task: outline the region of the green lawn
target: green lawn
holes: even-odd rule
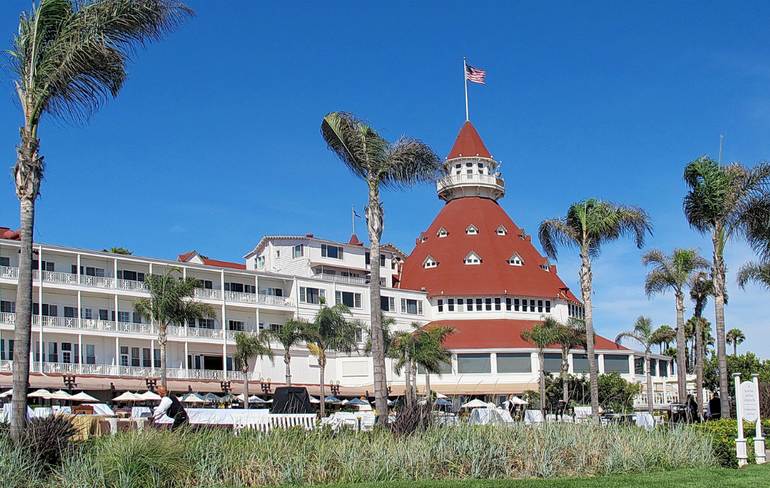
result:
[[[753,465],[740,470],[715,468],[706,470],[681,470],[662,472],[644,475],[629,475],[587,478],[581,478],[546,480],[487,480],[402,482],[331,485],[335,488],[416,488],[528,488],[617,488],[621,487],[648,488],[717,488],[770,487],[770,465],[759,466]]]

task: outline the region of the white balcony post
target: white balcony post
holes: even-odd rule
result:
[[[80,253],[77,253],[76,258],[76,277],[78,285],[82,284],[81,283],[81,271],[80,273],[81,265],[81,257]]]
[[[115,364],[117,368],[116,368],[119,372],[120,364],[120,353],[119,336],[115,336]]]
[[[186,373],[186,377],[190,378],[188,373],[189,369],[189,359],[188,361],[189,351],[188,344],[187,340],[185,340],[184,345],[184,359],[183,363],[184,365],[184,369]]]
[[[222,320],[222,330],[223,334],[222,338],[223,366],[223,378],[226,382],[227,378],[227,366],[226,362],[227,356],[227,325],[225,300],[224,287],[224,270],[220,270],[220,287],[222,303],[221,302]]]
[[[113,278],[114,276],[113,286],[114,288],[118,288],[118,262],[117,258],[113,258]]]
[[[78,329],[82,329],[82,301],[81,292],[79,289],[77,292],[77,315],[78,313],[77,321],[77,325]]]
[[[83,357],[82,344],[82,334],[79,333],[78,336],[78,371],[82,374]]]
[[[599,354],[598,356],[598,360],[597,364],[598,374],[604,374],[605,370],[604,365],[604,354]]]
[[[295,311],[294,318],[297,319],[299,318],[299,290],[296,275],[293,279],[292,284],[292,295],[294,296],[295,306]]]
[[[153,339],[151,339],[151,367],[154,371],[155,367],[155,357],[154,353],[155,347],[155,340]]]
[[[42,246],[38,246],[38,276],[39,280],[38,287],[38,307],[39,329],[39,346],[40,356],[39,360],[40,364],[40,372],[43,372],[44,353],[43,336],[43,322],[42,318],[43,302],[43,286],[42,265],[43,257]]]

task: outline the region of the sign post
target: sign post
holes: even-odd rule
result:
[[[743,390],[739,373],[734,373],[734,382],[736,406],[737,434],[736,443],[736,455],[739,468],[748,464],[748,459],[746,442],[743,431],[743,420],[744,416],[743,409]]]
[[[760,411],[759,408],[759,389],[758,374],[752,374],[752,383],[755,393],[754,397],[756,401],[757,410],[754,443],[755,458],[757,464],[766,464],[766,459],[765,440],[763,436]]]

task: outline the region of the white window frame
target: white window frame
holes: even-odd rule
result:
[[[478,227],[477,227],[473,224],[472,224],[467,227],[465,232],[466,232],[467,235],[478,235],[479,232]]]
[[[462,262],[466,265],[480,265],[482,262],[482,258],[474,251],[470,251],[466,256]]]
[[[442,227],[438,230],[437,234],[437,237],[442,238],[444,238],[448,236],[448,231],[443,227]]]
[[[502,225],[500,225],[496,230],[496,234],[499,236],[503,236],[507,235],[507,229]]]
[[[342,260],[344,255],[344,250],[342,246],[338,246],[330,244],[321,244],[321,256],[330,259],[337,259]],[[328,252],[329,248],[335,248],[339,251],[337,257],[331,256],[330,257]]]
[[[302,244],[298,244],[293,246],[292,251],[292,258],[295,259],[300,258],[304,256],[304,245]]]
[[[431,256],[427,256],[423,262],[423,267],[426,269],[430,269],[435,268],[438,266],[438,262]]]
[[[416,307],[417,315],[423,315],[422,301],[417,299],[401,298],[401,314],[416,315],[409,312],[408,311],[408,301],[412,301],[416,302]]]
[[[514,253],[507,261],[509,265],[514,266],[523,266],[523,259],[516,253]]]

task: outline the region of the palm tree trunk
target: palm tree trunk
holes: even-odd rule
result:
[[[14,344],[12,413],[10,431],[12,439],[18,440],[26,424],[27,408],[27,392],[29,384],[32,301],[32,267],[33,235],[35,211],[35,200],[38,195],[43,172],[43,158],[38,153],[39,141],[36,136],[36,127],[29,128],[26,124],[21,131],[21,141],[17,151],[17,158],[14,173],[16,192],[20,202],[20,240],[19,271],[16,300],[16,312]]]
[[[717,357],[719,372],[719,383],[721,410],[721,414],[722,418],[730,418],[730,397],[726,355],[725,334],[725,318],[724,314],[725,294],[725,268],[722,250],[723,245],[722,240],[722,229],[720,228],[714,230],[712,238],[714,248],[713,259],[713,277],[715,312],[716,340],[717,344]]]
[[[646,382],[647,394],[648,412],[652,415],[654,411],[653,390],[652,376],[650,369],[650,359],[649,348],[645,352],[645,360]]]
[[[285,372],[286,385],[291,387],[291,376],[292,378],[290,364],[291,358],[290,354],[289,349],[286,349],[284,354]]]
[[[248,364],[245,360],[242,369],[244,376],[244,384],[243,388],[244,402],[244,409],[250,409],[249,398],[249,368]]]
[[[373,178],[369,182],[369,197],[366,214],[370,244],[370,319],[373,365],[373,375],[375,399],[375,408],[377,412],[377,423],[383,425],[387,422],[388,414],[386,369],[384,340],[381,321],[380,274],[380,239],[383,228],[383,215],[379,195],[379,181]]]
[[[432,404],[431,401],[432,396],[431,393],[430,373],[426,370],[425,376],[426,392],[426,403],[430,408]]]
[[[544,353],[542,350],[538,350],[539,372],[539,387],[540,401],[541,413],[544,420],[546,415],[545,410],[546,401],[545,388],[544,363]]]
[[[733,341],[733,343],[732,343],[734,351],[733,356],[736,357],[737,355],[737,341]]]
[[[569,369],[568,357],[569,351],[562,349],[561,377],[562,381],[562,399],[565,405],[569,402],[569,390],[567,382],[568,369]]]
[[[676,356],[677,372],[677,386],[680,403],[684,403],[687,397],[686,378],[687,369],[686,362],[686,339],[684,319],[684,299],[683,295],[680,291],[675,293],[676,313],[677,328],[676,333],[676,340],[677,352]]]
[[[592,272],[589,251],[585,244],[581,250],[581,262],[580,277],[582,298],[585,310],[586,348],[589,370],[590,393],[592,412],[592,416],[597,422],[599,418],[598,370],[595,355],[594,332],[592,317]]]
[[[411,377],[411,364],[407,361],[404,371],[405,377],[405,389],[404,393],[405,399],[405,403],[407,407],[411,407],[412,403],[411,392],[412,394]]]
[[[695,350],[696,362],[695,366],[696,380],[696,402],[698,406],[698,413],[699,421],[702,417],[703,413],[703,386],[704,364],[704,351],[703,330],[702,319],[696,316],[695,331],[696,336],[695,341]]]
[[[320,379],[319,383],[320,395],[320,401],[319,408],[320,418],[325,418],[325,360],[321,360],[319,357],[319,373]]]
[[[160,372],[160,378],[162,386],[167,387],[167,324],[159,324],[159,332],[160,354],[161,365]]]

